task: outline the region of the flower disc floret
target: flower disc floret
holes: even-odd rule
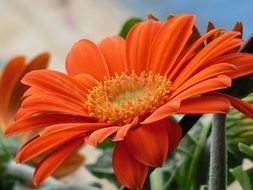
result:
[[[86,102],[89,113],[90,116],[95,117],[101,122],[106,122],[114,124],[121,125],[131,123],[135,117],[147,115],[155,111],[159,107],[165,103],[168,98],[171,86],[171,82],[164,77],[158,74],[154,74],[151,72],[143,72],[138,76],[133,72],[130,74],[123,73],[121,74],[117,74],[113,77],[107,78],[102,82],[97,82],[97,85],[90,90],[87,96],[87,102]]]

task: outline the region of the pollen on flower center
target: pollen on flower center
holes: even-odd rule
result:
[[[157,74],[143,72],[138,76],[133,71],[130,75],[125,73],[119,74],[121,75],[116,74],[115,77],[107,78],[102,82],[97,82],[97,85],[90,90],[87,96],[87,100],[86,104],[89,112],[89,115],[97,118],[101,122],[106,122],[118,125],[121,125],[129,123],[136,117],[145,115],[153,112],[157,108],[165,103],[168,98],[171,86],[171,82],[161,75]]]

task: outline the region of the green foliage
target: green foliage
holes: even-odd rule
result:
[[[253,144],[253,120],[247,117],[235,109],[232,109],[227,116],[226,126],[228,154],[228,168],[234,168],[242,164],[243,159],[246,158],[253,160],[253,158],[248,155],[244,154],[240,149],[244,149],[244,145],[239,145],[237,144],[242,143],[245,145],[249,145]],[[231,172],[228,172],[228,184],[232,183],[235,179]],[[253,103],[253,96],[251,95],[243,99],[245,101],[251,103]]]
[[[14,189],[15,186],[17,186],[23,182],[22,179],[18,178],[14,176],[10,176],[7,174],[8,170],[8,164],[12,158],[13,158],[19,147],[19,143],[17,138],[14,137],[10,138],[5,138],[1,130],[0,131],[0,189],[6,189],[4,190]]]
[[[242,169],[242,166],[237,166],[236,168],[230,169],[230,171],[235,178],[240,184],[243,189],[244,190],[252,190],[252,187],[249,176],[248,176],[247,172]]]
[[[160,168],[158,168],[156,169],[152,172],[150,176],[151,184],[151,189],[162,190],[163,190],[163,185],[164,181],[162,173],[162,169]]]
[[[226,122],[228,138],[228,142],[230,146],[234,146],[232,150],[229,150],[232,152],[236,150],[234,149],[238,150],[237,144],[240,142],[241,142],[248,145],[253,144],[253,121],[252,119],[247,117],[241,113],[236,110],[237,109],[232,109],[229,113],[227,117],[227,122]],[[245,101],[251,103],[249,104],[253,104],[253,94],[251,94],[251,95],[243,99]]]
[[[142,21],[142,19],[138,18],[131,18],[127,20],[124,24],[120,32],[120,36],[124,38],[126,38],[127,35],[131,28],[137,23]]]
[[[208,186],[206,185],[202,185],[200,188],[200,190],[208,190]]]
[[[113,148],[115,144],[114,142],[107,140],[106,140],[100,144],[97,145],[97,148],[100,149],[105,150],[106,149]]]
[[[207,184],[208,177],[209,159],[210,128],[211,120],[206,117],[203,117],[182,140],[180,146],[169,157],[164,167],[159,169],[159,173],[160,179],[154,177],[153,180],[157,179],[158,182],[152,182],[157,184],[157,187],[162,187],[161,190],[188,190],[205,189],[208,187],[203,184]],[[251,145],[253,144],[253,121],[237,111],[234,108],[228,115],[226,129],[227,133],[228,157],[228,168],[235,168],[239,165],[241,165],[244,158],[252,159],[253,149]],[[230,184],[235,180],[239,180],[238,175],[246,175],[244,174],[237,174],[238,170],[231,169],[228,176],[228,183]],[[249,178],[253,180],[253,169],[245,171]],[[244,99],[249,102],[253,102],[253,96]]]
[[[201,184],[206,184],[206,180],[208,172],[208,148],[206,144],[210,129],[210,118],[205,116],[204,120],[199,121],[183,139],[180,144],[176,151],[172,152],[169,157],[165,164],[162,168],[154,170],[156,173],[151,175],[151,180],[153,184],[153,189],[166,190],[171,190],[169,189],[178,190],[193,190],[200,189]],[[207,160],[203,158],[207,156]],[[158,180],[158,183],[153,181]]]
[[[251,145],[252,146],[248,146],[242,143],[239,143],[238,146],[240,151],[247,155],[247,156],[252,157],[253,157],[253,146]]]
[[[243,170],[243,169],[241,165],[238,166],[234,168],[230,169],[230,171],[234,177],[240,184],[243,189],[244,190],[251,190],[253,187],[253,178],[252,180],[253,174],[253,168],[246,170],[247,171]],[[246,155],[252,158],[253,158],[253,149],[252,145],[250,146],[247,145],[242,143],[239,143],[238,146],[240,151]]]
[[[241,165],[244,158],[246,158],[252,161],[253,159],[253,150],[252,146],[253,142],[253,121],[236,110],[232,109],[228,115],[227,120],[227,129],[228,151],[228,167],[232,169],[229,170],[229,178],[228,180],[230,183],[235,180],[239,182],[243,189],[247,190],[253,188],[253,181],[251,181],[253,176],[251,173],[252,169],[245,171],[243,170]],[[252,104],[253,102],[253,93],[251,95],[245,98],[243,100]]]

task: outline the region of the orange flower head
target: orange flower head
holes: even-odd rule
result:
[[[120,75],[116,74],[116,76],[109,79],[106,79],[98,84],[89,91],[87,95],[87,99],[86,104],[88,112],[91,117],[96,117],[99,122],[108,122],[108,123],[121,126],[122,125],[130,123],[137,117],[141,117],[146,115],[148,113],[152,112],[162,105],[163,105],[166,100],[166,98],[169,94],[171,85],[170,84],[171,82],[164,77],[157,74],[156,75],[151,72],[147,73],[143,72],[139,76],[132,72],[129,76],[127,73],[123,73]]]
[[[0,126],[2,126],[4,130],[8,125],[11,122],[13,122],[15,114],[20,105],[22,96],[26,89],[28,88],[24,86],[24,85],[20,83],[20,81],[24,75],[31,71],[40,69],[44,69],[47,67],[49,58],[49,54],[47,53],[42,53],[34,58],[34,59],[27,64],[25,64],[25,57],[21,56],[18,56],[9,61],[5,66],[0,76]]]
[[[37,129],[41,129],[40,134],[22,147],[16,157],[17,162],[24,162],[46,152],[47,156],[41,161],[34,174],[34,184],[39,185],[61,165],[68,156],[84,143],[95,145],[109,139],[116,143],[113,155],[113,167],[116,176],[120,182],[130,189],[141,189],[148,174],[149,167],[160,167],[166,159],[169,152],[175,149],[179,143],[182,135],[181,127],[169,118],[173,113],[188,114],[226,113],[232,105],[253,119],[253,111],[252,106],[236,98],[221,93],[216,91],[231,87],[231,80],[253,72],[253,55],[244,53],[235,53],[231,51],[240,46],[244,42],[237,36],[241,33],[234,31],[226,32],[221,29],[214,29],[203,35],[196,36],[196,30],[194,26],[195,16],[184,14],[173,17],[167,23],[152,19],[135,25],[128,34],[126,40],[118,36],[108,37],[96,44],[86,39],[78,41],[70,51],[66,60],[66,66],[67,74],[46,70],[34,71],[28,74],[21,81],[31,87],[26,91],[21,107],[16,116],[16,122],[5,131],[7,135],[15,134]],[[222,32],[208,44],[203,45],[207,40],[218,32]]]
[[[30,61],[28,64],[25,64],[25,56],[18,56],[9,61],[4,68],[2,73],[0,77],[0,115],[0,125],[3,126],[3,131],[9,124],[13,123],[15,114],[20,106],[23,93],[27,90],[28,87],[24,85],[20,82],[23,76],[29,72],[36,70],[45,69],[48,65],[49,59],[50,57],[48,53],[41,53]],[[68,174],[72,172],[80,166],[84,162],[84,157],[80,155],[77,152],[74,154],[65,161],[63,166],[58,168],[54,175],[57,177],[61,177]],[[20,138],[21,144],[33,138],[38,134],[38,129],[33,131],[29,131],[21,135]],[[38,162],[42,160],[43,156],[38,157],[30,161],[35,165],[38,165]]]

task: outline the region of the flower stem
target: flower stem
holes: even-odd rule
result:
[[[225,123],[226,115],[224,114],[214,114],[213,119],[212,131],[211,138],[210,162],[209,185],[209,189],[214,190],[226,190],[227,180],[227,157],[226,142]]]
[[[152,173],[150,176],[151,186],[152,189],[157,190],[161,190],[165,189],[163,187],[164,182],[163,184],[163,176],[162,172],[160,168],[156,168]]]

